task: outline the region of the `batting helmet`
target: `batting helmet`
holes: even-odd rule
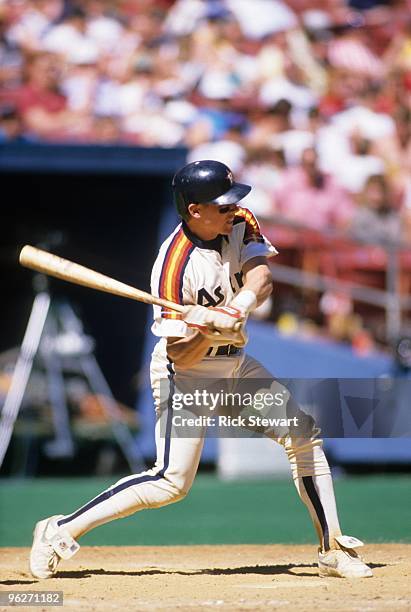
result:
[[[172,184],[176,206],[179,214],[183,219],[187,218],[188,207],[190,203],[199,203],[221,205],[235,204],[250,192],[251,187],[247,185],[235,182],[231,170],[223,163],[213,160],[202,160],[190,163],[178,171],[173,178]]]

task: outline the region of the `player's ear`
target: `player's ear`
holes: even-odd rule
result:
[[[201,215],[200,210],[200,206],[202,205],[195,203],[190,203],[187,210],[190,216],[196,218],[196,219],[200,218]]]

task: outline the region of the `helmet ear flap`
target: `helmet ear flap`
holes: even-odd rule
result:
[[[181,193],[175,192],[174,194],[174,198],[178,214],[186,222],[189,218],[188,209],[188,205],[185,200]]]

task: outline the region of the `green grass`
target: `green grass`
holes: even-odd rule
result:
[[[107,524],[86,535],[82,540],[83,545],[167,545],[190,544],[275,543],[314,543],[316,538],[305,506],[301,503],[291,480],[221,482],[215,476],[199,474],[187,499],[179,503],[155,510],[143,511],[130,517]],[[338,479],[335,484],[337,501],[343,532],[371,542],[411,542],[411,477],[398,475]],[[96,478],[60,479],[2,480],[0,486],[0,546],[30,546],[33,524],[39,519],[56,513],[69,514],[116,481]]]

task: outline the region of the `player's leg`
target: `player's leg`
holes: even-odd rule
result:
[[[356,577],[371,576],[372,572],[360,559],[353,548],[363,545],[358,539],[347,536],[342,536],[337,510],[331,471],[322,447],[323,443],[317,436],[315,424],[295,403],[290,397],[283,412],[285,417],[291,414],[298,414],[300,422],[305,422],[305,431],[301,431],[299,436],[287,435],[283,436],[270,435],[273,439],[283,445],[289,459],[293,478],[298,494],[308,509],[320,542],[319,555],[320,575],[345,575],[349,577]],[[246,356],[242,365],[240,375],[242,379],[252,378],[269,380],[272,375],[255,360]],[[328,572],[327,567],[328,560],[332,566],[339,565],[340,569],[333,567]]]
[[[156,426],[157,459],[154,467],[148,471],[123,478],[78,509],[66,516],[60,515],[39,522],[36,526],[30,560],[30,567],[34,576],[41,578],[47,578],[54,574],[60,558],[70,558],[78,549],[77,539],[95,527],[119,518],[125,517],[145,508],[156,508],[181,500],[190,489],[198,467],[204,440],[202,434],[195,438],[179,438],[172,434],[173,407],[171,402],[166,402],[160,411]]]
[[[203,439],[192,439],[176,438],[168,433],[164,438],[160,433],[161,426],[157,423],[156,430],[157,460],[153,468],[145,472],[128,476],[120,480],[76,511],[58,520],[58,526],[64,526],[73,538],[78,538],[97,526],[119,518],[123,518],[143,509],[160,507],[181,500],[188,492],[192,484],[197,470],[203,444]],[[170,409],[168,416],[169,421],[173,413]]]
[[[371,570],[361,559],[355,549],[364,544],[355,537],[342,535],[339,523],[332,478],[329,466],[322,447],[322,440],[313,435],[312,437],[287,437],[279,441],[284,447],[290,462],[294,482],[298,492],[309,512],[318,535],[320,543],[318,561],[320,576],[332,576],[352,578],[373,576]]]

